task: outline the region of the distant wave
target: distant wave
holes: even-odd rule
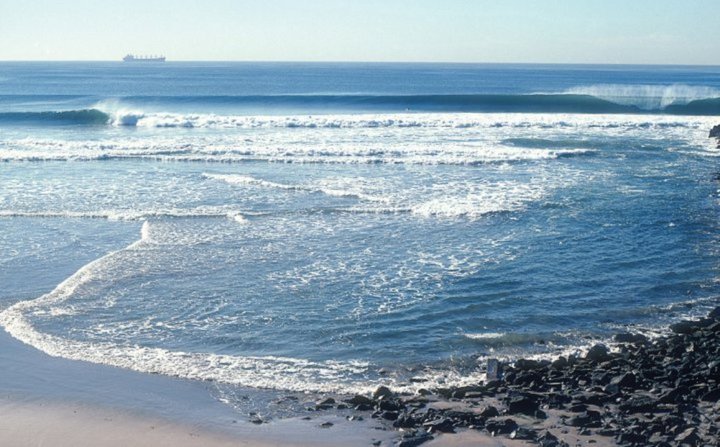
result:
[[[588,95],[617,104],[636,107],[642,110],[651,111],[660,110],[669,113],[682,113],[687,110],[698,114],[704,114],[704,110],[712,115],[717,113],[718,101],[720,97],[720,90],[709,87],[684,85],[680,84],[666,85],[635,85],[613,84],[597,84],[597,85],[574,87],[563,93],[574,95]]]
[[[0,113],[0,123],[25,123],[34,124],[87,125],[104,125],[112,122],[111,116],[106,113],[96,109],[81,109],[77,110],[57,111],[27,112],[6,112]]]
[[[328,111],[439,112],[520,113],[642,114],[699,115],[720,116],[720,92],[713,89],[652,88],[639,86],[589,86],[575,88],[559,94],[484,95],[335,95],[220,96],[144,97],[117,98],[98,102],[94,108],[61,111],[11,112],[0,113],[0,123],[23,123],[43,125],[102,125],[111,124],[119,126],[204,128],[251,127],[345,127],[345,123],[334,120],[304,120],[300,114],[294,118],[258,120],[258,116],[238,115],[220,115],[204,113],[147,112],[142,110],[143,105],[151,104],[155,107],[165,105],[172,111],[177,104],[221,104],[236,107],[240,110],[293,110],[322,115]],[[384,121],[364,121],[362,127],[411,127],[420,125],[411,119],[401,120],[388,119]]]
[[[650,111],[678,114],[720,114],[720,90],[711,88],[679,85],[657,86],[633,85],[609,85],[580,86],[558,93],[506,94],[438,94],[416,95],[250,95],[228,96],[178,96],[168,97],[154,96],[117,98],[120,102],[124,101],[141,106],[148,103],[156,105],[163,104],[186,105],[201,104],[277,108],[319,111],[323,109],[418,111],[478,112],[571,113],[646,113]]]

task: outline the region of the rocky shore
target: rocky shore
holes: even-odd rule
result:
[[[641,334],[616,334],[612,350],[601,344],[595,345],[583,356],[560,357],[552,361],[518,360],[508,366],[492,361],[488,362],[488,381],[472,386],[425,390],[414,396],[400,395],[385,387],[378,388],[372,396],[356,396],[344,399],[326,398],[318,402],[313,410],[350,409],[349,420],[375,418],[383,427],[399,430],[398,447],[413,447],[449,433],[478,431],[489,437],[497,437],[501,444],[555,446],[596,445],[661,446],[720,446],[720,306],[699,321],[682,321],[671,326],[671,335],[651,340]]]

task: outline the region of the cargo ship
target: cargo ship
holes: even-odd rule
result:
[[[165,56],[139,56],[128,54],[122,60],[125,62],[165,62],[166,59]]]

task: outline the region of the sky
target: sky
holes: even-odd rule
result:
[[[0,60],[118,60],[126,54],[163,54],[170,60],[305,61],[406,61],[429,62],[590,63],[671,64],[720,65],[720,0],[332,0],[63,0],[0,0]]]

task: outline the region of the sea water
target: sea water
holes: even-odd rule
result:
[[[196,380],[213,380],[231,402],[234,389],[254,388],[304,392],[365,392],[382,383],[403,390],[479,380],[487,357],[549,356],[576,351],[625,329],[653,332],[673,319],[699,313],[719,296],[718,149],[706,134],[720,119],[720,67],[391,64],[211,63],[2,63],[0,74],[0,323],[13,337],[52,355]]]

